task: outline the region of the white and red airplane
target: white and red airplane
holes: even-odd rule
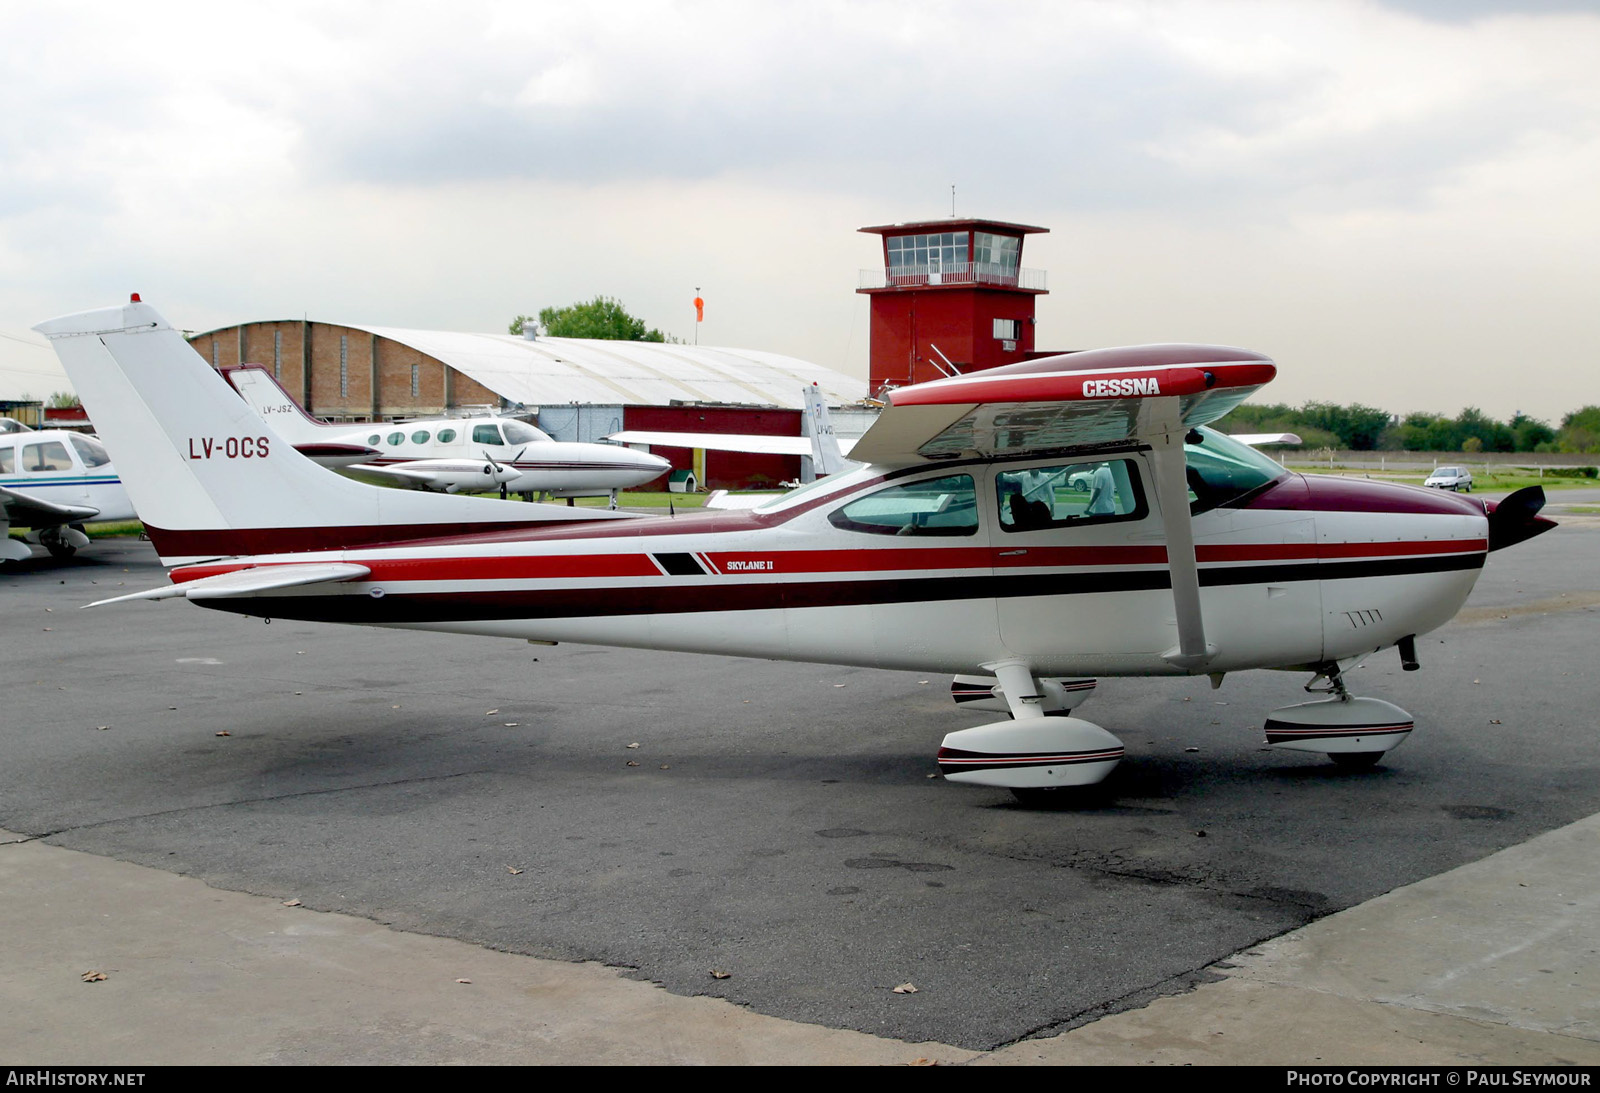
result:
[[[1262,667],[1307,670],[1329,697],[1279,708],[1265,722],[1268,742],[1359,764],[1373,762],[1412,732],[1412,717],[1384,700],[1350,696],[1342,673],[1363,657],[1392,646],[1413,667],[1416,636],[1444,624],[1464,603],[1489,552],[1547,530],[1539,490],[1522,491],[1496,506],[1418,488],[1296,474],[1207,427],[1276,374],[1270,359],[1246,350],[1206,345],[1160,345],[1078,352],[898,389],[851,455],[864,466],[817,481],[754,510],[646,517],[524,505],[513,522],[496,500],[388,491],[327,475],[290,448],[268,440],[262,421],[151,307],[137,302],[40,324],[113,450],[173,584],[113,600],[174,598],[245,615],[953,673],[956,698],[1001,708],[1010,718],[946,735],[938,760],[949,779],[1012,788],[1021,794],[1102,780],[1124,753],[1110,732],[1070,714],[1100,676],[1211,675]],[[1084,470],[1093,486],[1082,493],[1063,484]]]
[[[221,370],[240,395],[256,409],[278,435],[321,464],[386,485],[450,492],[499,490],[503,498],[510,492],[561,497],[609,495],[615,508],[617,491],[642,485],[672,470],[667,459],[620,445],[559,441],[521,420],[490,415],[337,426],[317,420],[305,412],[262,365],[247,364]]]

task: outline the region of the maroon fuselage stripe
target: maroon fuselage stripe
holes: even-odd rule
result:
[[[1020,567],[1061,569],[1166,564],[1165,548],[1159,546],[1135,547],[1049,548],[1032,550],[1024,557],[1005,556],[997,547],[885,548],[844,551],[811,550],[705,554],[718,574],[744,575],[853,573],[873,575],[936,570],[979,571]],[[592,554],[384,559],[358,559],[371,570],[370,582],[459,581],[658,577],[663,574],[647,553]],[[1199,548],[1200,562],[1249,562],[1361,558],[1378,559],[1487,552],[1486,539],[1463,539],[1350,544],[1235,545]],[[219,562],[186,566],[174,571],[173,580],[179,583],[251,567],[255,564]],[[286,559],[281,565],[302,564]]]

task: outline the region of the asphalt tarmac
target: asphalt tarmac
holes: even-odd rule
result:
[[[1377,770],[1356,772],[1262,746],[1260,724],[1272,707],[1303,699],[1299,674],[1232,675],[1217,692],[1202,680],[1107,680],[1084,711],[1125,741],[1129,755],[1098,798],[1056,810],[1025,809],[1004,793],[939,780],[932,756],[943,733],[987,719],[952,706],[943,677],[683,655],[246,620],[172,602],[76,611],[83,602],[162,583],[147,544],[99,542],[66,564],[40,559],[8,570],[5,728],[0,734],[0,827],[49,844],[194,877],[215,888],[262,895],[507,952],[612,965],[676,994],[721,997],[762,1015],[978,1051],[1061,1031],[1218,977],[1213,965],[1263,940],[1600,812],[1595,613],[1600,607],[1600,528],[1585,518],[1492,558],[1463,616],[1418,644],[1424,671],[1404,674],[1391,653],[1350,674],[1352,691],[1388,698],[1416,715],[1418,731]]]

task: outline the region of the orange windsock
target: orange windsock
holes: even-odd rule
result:
[[[700,296],[696,296],[693,301],[696,312],[696,322],[703,322],[704,300]]]

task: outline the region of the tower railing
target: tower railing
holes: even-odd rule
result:
[[[937,265],[903,265],[886,268],[860,270],[859,289],[874,289],[941,285],[986,284],[1031,290],[1047,291],[1047,271],[1027,268],[1005,267],[996,263],[952,263]]]

